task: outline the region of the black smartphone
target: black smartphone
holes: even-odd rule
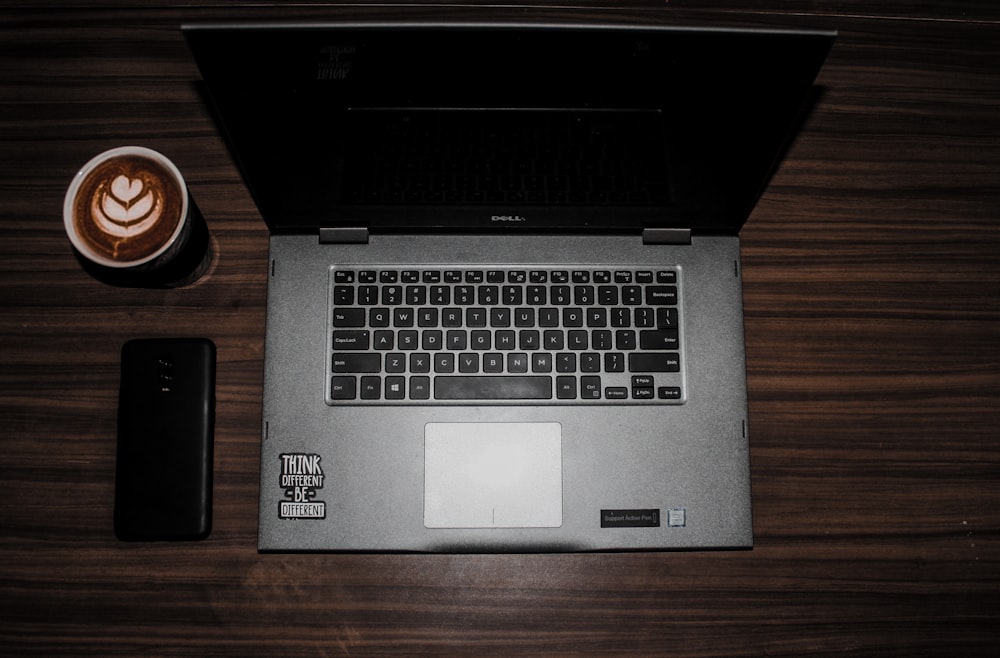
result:
[[[114,532],[124,541],[193,540],[206,538],[211,531],[216,347],[210,340],[201,338],[175,338],[171,339],[138,339],[129,341],[122,347],[119,401],[114,516]]]

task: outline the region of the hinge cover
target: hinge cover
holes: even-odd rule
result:
[[[643,230],[643,243],[649,245],[691,245],[691,230],[683,228],[647,228]]]
[[[319,233],[319,244],[367,244],[369,241],[369,232],[367,228],[361,227],[339,227],[335,228],[320,228]]]

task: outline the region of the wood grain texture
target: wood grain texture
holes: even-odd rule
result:
[[[773,655],[986,656],[1000,645],[1000,36],[993,2],[756,2],[574,3],[582,8],[333,5],[307,2],[283,8],[232,1],[150,6],[121,2],[64,2],[0,7],[0,472],[0,655],[328,656],[333,655],[599,655],[746,656]],[[177,28],[183,21],[252,18],[317,19],[401,17],[584,19],[724,25],[800,25],[841,30],[810,113],[742,235],[756,548],[751,551],[564,555],[259,555],[255,550],[267,234],[199,95],[196,71]],[[119,349],[132,336],[205,335],[219,345],[214,533],[198,544],[130,545],[115,541],[111,528]],[[192,288],[164,291],[111,288],[93,280],[79,268],[61,228],[64,186],[93,153],[129,142],[158,148],[178,162],[217,242],[218,258],[211,275]]]

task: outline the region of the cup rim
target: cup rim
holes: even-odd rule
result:
[[[188,221],[189,195],[184,178],[174,163],[161,153],[150,148],[139,146],[120,146],[102,152],[93,157],[79,169],[69,184],[63,205],[63,215],[65,231],[76,250],[95,263],[108,267],[119,269],[136,267],[153,261],[172,247],[182,233]],[[81,184],[92,170],[105,161],[123,155],[138,155],[155,161],[164,167],[174,177],[181,190],[180,220],[169,240],[165,241],[156,251],[139,259],[127,261],[115,261],[95,252],[77,233],[73,222],[74,206],[74,198]]]

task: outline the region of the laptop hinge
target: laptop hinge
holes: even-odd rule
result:
[[[643,243],[649,245],[687,245],[691,244],[691,230],[682,228],[647,228],[643,230]]]
[[[339,227],[335,228],[320,228],[319,233],[319,244],[342,244],[346,243],[357,244],[367,244],[369,241],[369,232],[367,228],[361,227]]]

